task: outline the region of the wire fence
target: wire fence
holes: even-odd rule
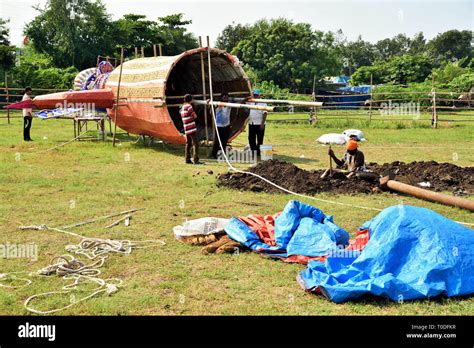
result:
[[[363,94],[342,94],[316,95],[315,100],[323,102],[323,106],[316,108],[306,108],[290,106],[278,106],[275,111],[268,119],[268,123],[307,123],[311,125],[317,125],[320,120],[350,120],[393,122],[430,122],[432,127],[436,128],[440,122],[474,122],[474,103],[471,93],[460,93],[453,91],[437,91],[433,89],[429,92],[412,91],[378,92]],[[8,86],[0,88],[0,118],[6,118],[9,124],[11,118],[22,117],[17,113],[11,114],[10,110],[3,107],[22,100],[23,88],[13,88]],[[55,89],[33,88],[34,94],[39,95],[57,92],[66,91],[66,89]],[[309,117],[302,117],[307,112]]]
[[[267,120],[271,123],[308,123],[315,126],[320,120],[351,120],[393,122],[430,122],[432,127],[436,128],[440,122],[474,122],[474,103],[471,93],[461,93],[453,91],[437,91],[433,88],[430,92],[414,91],[410,92],[402,91],[359,94],[340,94],[318,95],[314,96],[315,100],[323,102],[323,106],[309,110],[307,118],[302,118],[303,109],[287,106],[278,108],[278,112]]]

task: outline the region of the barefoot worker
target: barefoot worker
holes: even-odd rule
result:
[[[197,129],[195,121],[198,118],[191,104],[193,98],[191,94],[186,94],[184,97],[184,103],[180,110],[180,113],[182,120],[184,128],[184,132],[186,137],[185,156],[185,163],[190,164],[204,164],[199,161],[199,142],[197,134]],[[193,151],[193,163],[191,160],[191,146]]]
[[[23,131],[23,135],[24,141],[32,141],[31,137],[30,136],[30,131],[33,117],[31,108],[24,108],[23,110],[24,126]],[[24,91],[24,95],[23,96],[22,101],[29,100],[31,100],[32,88],[30,87],[26,87]]]
[[[328,150],[328,154],[336,164],[339,169],[332,169],[328,168],[321,176],[322,179],[332,173],[330,171],[343,172],[348,177],[353,176],[356,172],[361,171],[365,171],[365,160],[364,155],[362,151],[358,150],[359,145],[357,141],[357,137],[355,135],[351,135],[347,143],[346,147],[346,151],[342,159],[338,159],[335,155],[333,150],[331,149]]]

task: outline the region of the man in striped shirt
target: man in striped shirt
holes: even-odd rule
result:
[[[191,104],[193,97],[189,94],[184,95],[184,103],[180,110],[180,113],[182,120],[186,137],[185,156],[185,162],[188,164],[204,164],[199,161],[199,144],[197,134],[197,129],[195,121],[198,118]],[[191,146],[193,149],[193,162],[191,162]]]

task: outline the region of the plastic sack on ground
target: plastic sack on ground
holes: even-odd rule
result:
[[[466,295],[474,293],[474,231],[429,209],[403,205],[399,205],[385,209],[373,219],[365,223],[361,229],[368,229],[371,237],[358,257],[338,255],[338,257],[327,257],[326,262],[310,261],[307,269],[300,273],[297,280],[304,289],[311,292],[321,292],[329,299],[337,303],[353,300],[366,295],[374,295],[398,301],[421,299],[444,295],[449,297]]]
[[[201,218],[187,221],[182,225],[176,226],[172,229],[177,240],[181,238],[181,237],[198,235],[207,235],[218,232],[219,230],[223,230],[225,225],[229,222],[229,219],[210,217]]]
[[[348,129],[343,132],[343,133],[347,138],[351,135],[355,135],[359,141],[365,141],[364,134],[361,130],[353,129]]]
[[[317,140],[319,143],[326,144],[330,144],[341,145],[345,144],[348,138],[343,134],[329,133],[330,134],[325,134],[320,136]]]

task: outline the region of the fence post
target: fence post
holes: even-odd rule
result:
[[[369,109],[369,122],[371,122],[372,116],[372,107],[373,89],[373,77],[371,73],[370,78],[370,92]]]
[[[432,128],[437,128],[438,119],[437,115],[436,104],[436,91],[434,83],[434,77],[433,75],[432,82],[432,122]]]
[[[5,83],[6,99],[7,107],[10,103],[9,102],[9,93],[7,77],[7,73],[5,73]],[[7,109],[7,116],[8,124],[10,124],[10,109]]]
[[[162,48],[162,44],[160,43],[158,47],[159,47],[159,55],[162,56],[163,55]]]
[[[158,56],[157,55],[157,53],[156,44],[153,44],[153,49],[154,57]]]
[[[139,58],[138,57],[138,47],[135,47],[135,59]]]

